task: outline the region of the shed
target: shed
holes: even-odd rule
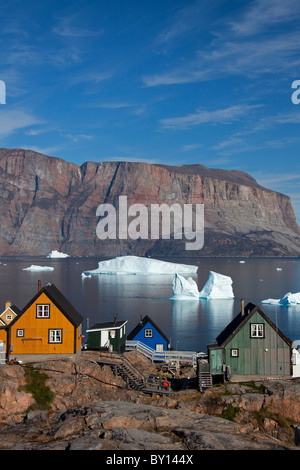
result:
[[[150,317],[146,315],[131,332],[127,337],[128,341],[138,341],[144,344],[154,350],[159,351],[164,351],[169,349],[169,341],[165,334],[161,330]]]
[[[125,350],[126,336],[126,325],[127,321],[118,321],[115,317],[115,320],[110,322],[98,323],[94,325],[94,326],[87,330],[88,335],[87,346],[88,349],[100,349],[102,348],[117,352],[122,352]]]
[[[292,342],[278,328],[258,306],[249,302],[244,308],[243,300],[241,311],[225,328],[216,339],[216,343],[208,345],[208,353],[210,370],[211,374],[227,374],[227,379],[234,375],[279,376],[292,376],[292,364],[291,360],[292,348]]]

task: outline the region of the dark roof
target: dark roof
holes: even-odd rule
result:
[[[20,316],[24,314],[33,303],[39,298],[42,293],[45,293],[47,296],[74,326],[78,326],[83,322],[83,317],[79,313],[54,284],[48,284],[48,285],[40,289],[36,294],[27,304],[20,312],[18,316],[10,323],[10,325],[16,321],[17,321]]]
[[[125,322],[125,320],[123,321],[116,321],[118,322],[113,321],[100,323],[95,324],[95,325],[87,330],[87,332],[94,330],[107,329],[117,328],[121,328],[123,325],[127,323],[127,319]]]
[[[250,302],[244,307],[244,314],[242,314],[242,311],[232,320],[218,336],[216,339],[217,343],[210,346],[224,346],[242,327],[254,314],[257,310],[266,322],[270,324],[271,327],[277,331],[279,335],[283,338],[286,343],[292,344],[291,340],[287,338],[260,308],[256,305]]]
[[[15,305],[10,305],[9,307],[16,315],[20,315],[21,314],[21,310]]]
[[[127,337],[128,340],[133,340],[137,334],[141,331],[148,322],[151,323],[155,330],[169,343],[169,340],[161,330],[147,314],[130,333]]]

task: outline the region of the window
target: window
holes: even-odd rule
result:
[[[24,337],[24,329],[17,329],[16,333],[17,337]]]
[[[231,349],[230,352],[231,357],[239,357],[239,349]]]
[[[49,343],[62,343],[62,330],[60,329],[50,329],[49,332]]]
[[[9,322],[12,320],[12,315],[11,314],[7,314],[6,317],[6,321]]]
[[[38,304],[36,307],[36,314],[37,318],[49,318],[50,316],[50,305],[48,304]]]
[[[260,323],[256,323],[258,324],[251,324],[251,338],[264,338],[264,324]]]
[[[153,330],[151,329],[145,329],[145,338],[152,338],[153,336]]]

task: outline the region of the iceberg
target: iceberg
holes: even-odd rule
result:
[[[55,269],[52,267],[44,266],[32,265],[31,266],[23,269],[23,270],[28,271],[52,271]]]
[[[232,281],[231,277],[211,271],[210,271],[208,279],[202,290],[200,291],[199,296],[200,298],[215,299],[230,299],[234,298],[234,295],[232,287]]]
[[[281,299],[267,299],[262,301],[261,303],[263,304],[282,305],[282,306],[295,305],[300,304],[300,292],[296,293],[287,292]]]
[[[69,255],[58,251],[56,250],[54,250],[50,252],[47,256],[47,258],[65,258],[69,257]]]
[[[168,275],[177,273],[192,274],[197,272],[198,266],[173,263],[159,260],[127,255],[129,256],[122,256],[109,260],[102,261],[98,263],[98,268],[94,270],[84,271],[84,275],[103,274],[168,274]]]
[[[173,299],[179,298],[182,299],[189,299],[187,300],[196,299],[194,298],[199,299],[199,293],[197,283],[190,277],[186,279],[178,274],[176,273],[174,276],[172,285],[173,295]]]
[[[228,276],[217,273],[210,271],[208,279],[202,290],[199,292],[196,282],[191,278],[186,279],[179,275],[175,274],[172,285],[173,293],[172,299],[190,299],[195,298],[202,299],[200,298],[213,299],[233,299],[234,297],[232,286],[232,279]]]
[[[82,279],[87,278],[91,278],[92,276],[91,275],[87,275],[83,272],[81,275],[81,277]]]

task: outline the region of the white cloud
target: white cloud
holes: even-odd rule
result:
[[[79,14],[74,14],[67,17],[59,18],[57,26],[53,28],[53,32],[58,35],[63,37],[70,38],[95,37],[104,33],[103,29],[94,30],[87,28],[82,27],[82,22],[80,18],[78,18]]]
[[[21,109],[9,110],[3,109],[3,111],[1,107],[0,114],[0,138],[6,138],[18,131],[25,129],[33,125],[42,124],[41,120],[35,117],[31,114]]]
[[[286,1],[278,0],[255,0],[250,6],[245,13],[243,17],[236,21],[230,23],[233,32],[241,36],[248,35],[252,35],[267,29],[275,25],[289,22],[295,20],[300,15],[299,0],[284,0]]]
[[[234,121],[238,120],[243,116],[260,105],[237,105],[230,107],[213,111],[197,110],[197,112],[184,116],[172,118],[166,118],[161,120],[160,123],[163,128],[178,129],[184,129],[200,125],[209,123],[213,124],[218,123],[230,123]]]

